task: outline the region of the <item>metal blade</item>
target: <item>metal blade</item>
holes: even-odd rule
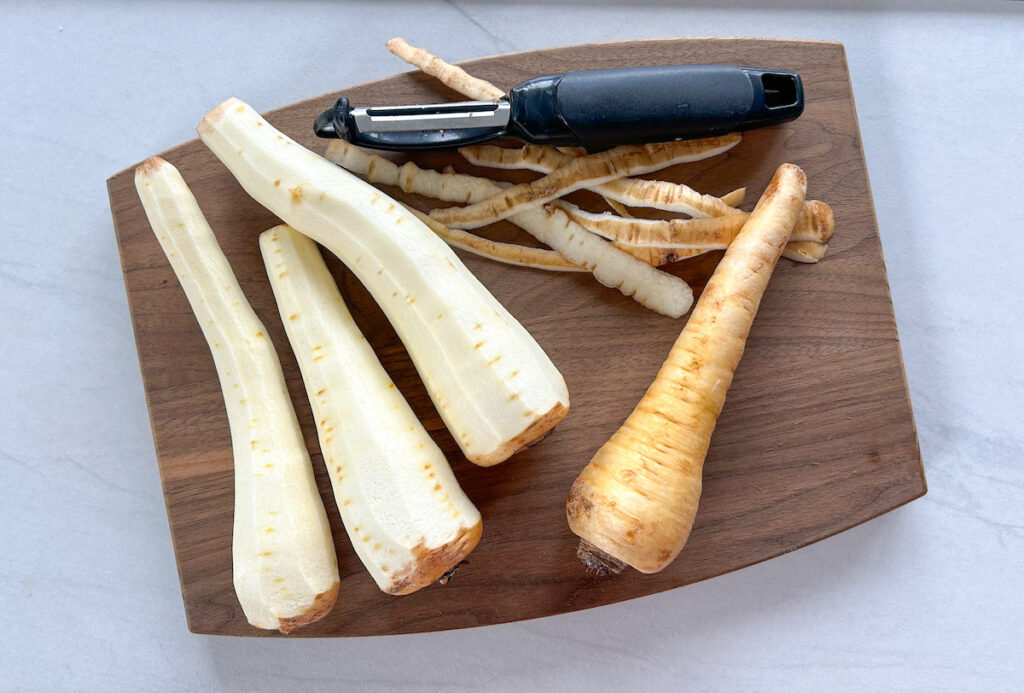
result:
[[[429,130],[444,130],[477,129],[491,127],[498,129],[507,128],[511,115],[511,106],[507,100],[493,101],[477,101],[422,105],[354,108],[351,112],[360,133],[405,132]]]

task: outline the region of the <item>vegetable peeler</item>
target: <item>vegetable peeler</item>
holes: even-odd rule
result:
[[[315,119],[314,131],[319,137],[344,139],[356,145],[385,150],[434,150],[469,145],[502,138],[513,138],[538,145],[583,147],[592,152],[623,144],[637,144],[705,137],[785,122],[800,116],[805,105],[800,75],[792,71],[759,69],[724,65],[676,65],[577,71],[541,76],[522,82],[497,101],[472,101],[424,105],[353,107],[345,95]]]

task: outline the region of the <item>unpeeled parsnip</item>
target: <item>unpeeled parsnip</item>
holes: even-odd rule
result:
[[[325,246],[345,263],[373,295],[402,340],[440,414],[468,460],[484,466],[495,465],[544,435],[567,414],[569,402],[564,379],[534,339],[465,267],[448,245],[396,202],[373,187],[284,136],[245,103],[232,98],[209,113],[197,128],[201,139],[226,166],[250,195],[294,228]]]
[[[224,397],[231,434],[234,463],[235,493],[232,562],[234,587],[248,622],[254,626],[288,632],[324,616],[334,605],[339,587],[337,560],[325,510],[316,485],[309,456],[285,384],[278,357],[264,327],[248,303],[202,212],[176,168],[160,158],[151,158],[136,170],[136,186],[152,228],[181,284],[211,350]]]
[[[381,365],[350,314],[313,240],[282,224],[260,235],[260,246],[278,308],[299,367],[316,422],[322,455],[331,480],[338,509],[355,551],[382,591],[391,594],[407,594],[429,585],[458,564],[477,545],[481,532],[481,515],[461,489],[443,453],[433,441]]]
[[[588,568],[618,571],[625,563],[646,574],[662,570],[678,555],[689,537],[701,493],[703,464],[715,426],[765,288],[799,215],[805,197],[806,179],[800,168],[786,163],[780,167],[740,233],[726,251],[652,385],[625,422],[599,450],[574,483],[566,506],[571,530],[581,537],[580,557]]]

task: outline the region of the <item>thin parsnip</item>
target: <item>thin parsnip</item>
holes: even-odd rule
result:
[[[247,301],[228,262],[195,199],[175,167],[154,156],[136,169],[136,187],[150,223],[183,289],[211,351],[224,398],[231,438],[235,483],[232,546],[232,575],[234,588],[247,622],[257,627],[288,632],[325,616],[336,602],[340,581],[333,540],[310,460],[276,352],[267,331]]]
[[[713,432],[765,288],[802,209],[807,181],[800,168],[786,163],[779,168],[744,227],[723,256],[658,375],[627,420],[599,450],[574,483],[567,502],[567,514],[571,530],[581,538],[580,557],[589,568],[618,572],[625,564],[647,574],[662,570],[677,556],[690,536],[702,487],[702,469]]]

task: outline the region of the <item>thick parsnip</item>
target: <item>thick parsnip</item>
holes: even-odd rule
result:
[[[530,209],[577,190],[591,187],[626,176],[651,172],[674,165],[706,159],[726,152],[737,145],[741,139],[739,132],[701,139],[639,145],[624,145],[599,153],[575,158],[539,179],[507,188],[488,198],[463,207],[432,210],[431,216],[441,222],[463,228],[476,228]]]
[[[463,560],[478,543],[481,531],[481,515],[460,488],[445,457],[388,376],[350,314],[313,240],[282,224],[260,235],[260,247],[282,320],[300,369],[317,426],[321,450],[333,488],[338,509],[355,551],[382,591],[391,594],[408,594],[432,583]]]
[[[288,632],[324,616],[334,605],[339,587],[337,560],[325,510],[316,485],[309,456],[285,384],[278,357],[264,327],[248,303],[202,212],[178,171],[163,159],[151,158],[136,170],[136,187],[152,227],[183,288],[211,350],[224,397],[231,434],[234,463],[235,494],[232,560],[234,588],[247,620],[254,626]]]
[[[530,209],[512,216],[510,220],[575,264],[589,270],[603,284],[617,289],[646,307],[671,317],[679,317],[692,306],[692,290],[684,281],[640,261],[575,224],[561,210],[546,207]],[[484,199],[503,189],[499,184],[486,178],[421,169],[410,161],[401,166],[379,156],[367,153],[342,140],[334,140],[327,148],[327,157],[347,169],[364,176],[371,182],[399,187],[402,191],[449,201],[471,201]]]
[[[402,206],[378,190],[284,136],[245,103],[232,98],[208,114],[197,127],[201,139],[228,168],[246,192],[294,228],[325,246],[345,263],[373,295],[405,345],[439,413],[467,458],[483,466],[497,464],[544,435],[567,414],[569,402],[564,379],[534,339],[465,267],[448,245]]]
[[[590,568],[618,570],[625,563],[646,574],[662,570],[678,555],[689,537],[701,493],[703,464],[715,426],[765,288],[802,208],[807,181],[800,168],[786,163],[780,167],[741,232],[727,250],[652,385],[625,422],[599,450],[574,483],[566,505],[570,528],[581,538],[580,557]]]

